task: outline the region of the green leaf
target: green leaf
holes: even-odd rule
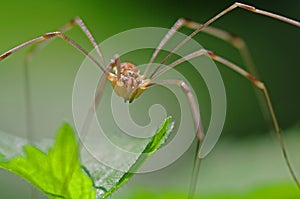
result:
[[[117,183],[101,196],[101,198],[106,198],[119,188],[131,178],[138,169],[144,162],[147,159],[166,141],[168,137],[171,132],[173,125],[170,125],[171,117],[167,117],[163,122],[158,129],[156,133],[150,140],[138,157],[135,163],[131,166],[129,170],[123,174],[117,182]]]
[[[64,124],[59,130],[53,147],[46,154],[34,146],[30,145],[23,146],[24,156],[17,156],[13,158],[8,158],[1,154],[0,155],[0,167],[18,175],[22,177],[40,189],[52,198],[70,198],[74,199],[78,198],[95,198],[96,193],[91,180],[82,169],[79,161],[78,146],[73,129],[68,124]]]
[[[130,179],[145,160],[151,156],[166,140],[172,129],[172,125],[170,125],[171,117],[169,117],[161,124],[154,136],[146,139],[138,139],[122,137],[122,139],[112,133],[113,139],[123,144],[129,149],[133,149],[137,155],[128,161],[120,154],[115,154],[109,148],[100,152],[111,157],[111,152],[115,158],[115,164],[120,163],[121,158],[127,165],[125,171],[121,171],[108,167],[96,160],[89,161],[93,156],[89,153],[82,154],[85,173],[83,170],[79,159],[78,146],[73,129],[68,124],[64,124],[59,130],[53,147],[46,153],[34,146],[27,144],[26,140],[8,135],[0,134],[1,138],[0,143],[0,167],[18,175],[22,177],[40,189],[52,198],[64,198],[73,199],[82,198],[86,199],[93,198],[105,198],[115,191]],[[38,148],[45,148],[45,144],[41,144]]]

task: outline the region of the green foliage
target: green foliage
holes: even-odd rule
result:
[[[40,189],[51,198],[66,198],[70,199],[77,198],[91,199],[98,198],[106,198],[123,185],[132,177],[137,170],[167,139],[172,128],[170,116],[162,123],[153,137],[145,141],[145,145],[127,171],[123,172],[107,167],[98,162],[91,162],[84,165],[87,169],[83,170],[79,158],[77,141],[75,137],[75,133],[69,124],[62,125],[57,134],[54,145],[46,153],[41,150],[37,147],[29,144],[19,138],[6,136],[0,134],[1,139],[0,144],[0,167],[25,179]],[[209,199],[255,199],[262,198],[285,199],[294,199],[299,198],[299,193],[294,184],[291,183],[287,184],[278,184],[274,185],[262,184],[262,186],[258,186],[253,189],[236,192],[217,191],[213,193],[201,193],[194,198]],[[181,192],[167,188],[149,191],[146,187],[140,187],[123,194],[121,198],[158,198],[167,199],[186,198],[188,194],[184,191]],[[20,142],[23,146],[23,153],[19,148]]]
[[[75,137],[75,133],[70,125],[66,124],[62,125],[57,134],[54,145],[45,153],[33,145],[26,144],[23,148],[24,155],[19,154],[11,159],[0,153],[0,168],[4,169],[17,175],[25,179],[40,189],[51,198],[66,198],[70,199],[83,198],[88,199],[101,198],[105,198],[115,191],[132,177],[134,173],[148,157],[150,157],[166,140],[170,132],[170,128],[169,127],[171,118],[169,117],[162,123],[157,132],[148,142],[143,151],[140,152],[137,159],[127,172],[120,174],[119,171],[112,171],[107,169],[103,166],[96,167],[98,173],[102,173],[104,177],[100,182],[98,189],[94,185],[90,171],[86,169],[83,170],[79,159],[78,144]],[[8,149],[8,144],[4,144],[6,140],[2,140],[0,148],[3,153],[11,152],[13,148]],[[115,183],[108,189],[100,184],[109,181],[114,181]],[[107,171],[111,173],[111,175],[107,175]],[[15,150],[17,151],[17,146]]]
[[[2,155],[0,165],[0,167],[18,175],[24,178],[40,189],[52,198],[84,198],[95,198],[95,191],[92,186],[93,184],[90,178],[83,172],[79,161],[78,146],[73,129],[67,124],[63,124],[61,128],[59,129],[54,146],[46,153],[31,145],[27,145],[23,147],[25,155],[23,156],[18,156],[8,160]]]
[[[143,151],[139,156],[137,160],[131,167],[128,172],[124,173],[123,175],[117,183],[107,192],[103,195],[103,198],[105,198],[120,187],[130,179],[145,160],[151,156],[167,139],[171,131],[172,127],[170,128],[169,124],[170,126],[171,117],[168,117],[160,126],[155,134],[148,143]]]

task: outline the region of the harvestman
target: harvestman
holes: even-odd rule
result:
[[[170,84],[175,85],[181,88],[187,97],[191,110],[195,127],[195,131],[198,142],[197,152],[199,154],[200,146],[205,136],[202,126],[199,110],[195,102],[194,97],[189,87],[184,81],[178,80],[163,80],[154,82],[153,80],[172,68],[186,61],[202,55],[207,56],[229,68],[246,78],[256,87],[262,91],[264,96],[273,125],[279,140],[282,152],[290,173],[297,186],[300,188],[300,184],[292,167],[285,148],[281,133],[267,89],[264,84],[248,72],[237,65],[219,56],[213,52],[205,49],[198,50],[181,58],[162,68],[163,64],[183,45],[194,36],[201,31],[206,32],[223,40],[229,42],[234,46],[239,49],[241,54],[245,61],[245,64],[249,66],[253,65],[250,58],[247,48],[243,40],[230,34],[230,33],[214,28],[208,26],[222,16],[237,8],[241,8],[248,11],[273,18],[295,26],[300,27],[300,22],[272,13],[241,3],[235,3],[230,6],[203,24],[182,18],[177,21],[161,41],[155,50],[143,75],[140,74],[140,70],[133,64],[129,62],[120,62],[120,58],[116,56],[112,60],[109,65],[105,66],[103,57],[101,51],[92,35],[80,18],[77,17],[66,25],[56,32],[50,32],[22,44],[0,55],[0,61],[4,59],[13,53],[29,45],[53,38],[58,37],[66,41],[84,54],[104,72],[99,84],[95,99],[91,108],[91,110],[97,106],[101,97],[104,86],[107,80],[110,81],[116,94],[123,98],[130,103],[135,99],[140,96],[145,89],[158,85]],[[152,73],[149,72],[159,52],[176,31],[184,26],[195,30],[177,45],[154,69]],[[93,57],[77,43],[63,33],[71,28],[76,24],[81,28],[95,48],[100,60],[98,60]],[[189,198],[193,198],[196,186],[199,167],[201,158],[198,155],[195,160],[191,185],[189,194]],[[46,41],[34,47],[27,55],[26,60],[29,61],[35,52],[45,46]],[[92,111],[89,111],[82,128],[83,132],[87,131],[89,127],[89,121]]]

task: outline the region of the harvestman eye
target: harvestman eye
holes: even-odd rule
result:
[[[212,35],[230,43],[238,49],[245,61],[247,67],[253,68],[247,47],[242,39],[234,36],[226,31],[211,27],[210,26],[213,22],[235,9],[240,8],[260,15],[264,15],[274,19],[279,20],[300,28],[300,22],[287,18],[283,16],[262,10],[256,8],[242,3],[235,3],[230,6],[219,13],[203,24],[182,18],[178,19],[176,23],[171,28],[158,45],[154,52],[144,73],[140,75],[140,70],[133,63],[127,62],[121,62],[121,58],[117,56],[113,58],[109,65],[105,66],[105,62],[101,51],[92,35],[81,19],[77,17],[66,25],[56,32],[50,32],[26,42],[0,55],[0,61],[4,59],[13,53],[27,46],[35,43],[44,42],[37,45],[27,54],[26,61],[28,62],[38,50],[40,50],[51,38],[58,37],[62,39],[73,46],[86,56],[93,62],[103,71],[103,75],[99,84],[95,99],[91,107],[97,107],[102,96],[104,86],[108,79],[116,94],[122,98],[127,102],[131,103],[142,94],[144,90],[159,85],[171,84],[180,87],[188,99],[195,128],[195,132],[198,142],[194,166],[189,194],[189,198],[193,198],[196,187],[201,157],[199,155],[201,144],[205,138],[205,134],[203,131],[199,108],[196,104],[194,97],[188,85],[183,80],[167,80],[155,81],[157,77],[174,67],[186,61],[199,56],[207,56],[218,62],[222,63],[222,65],[231,69],[248,80],[263,93],[264,99],[266,101],[269,114],[273,123],[274,128],[279,140],[283,156],[293,180],[300,189],[300,185],[287,154],[285,145],[283,141],[281,133],[267,89],[263,83],[251,74],[237,65],[207,49],[203,49],[196,51],[181,58],[164,67],[163,64],[179,49],[190,39],[197,34],[202,31]],[[154,68],[153,64],[162,48],[174,34],[178,30],[184,26],[195,30],[183,40]],[[63,33],[73,27],[74,25],[78,25],[86,35],[96,50],[98,58],[92,56],[76,42]],[[82,132],[87,132],[89,129],[92,111],[89,111],[82,127]],[[154,70],[151,74],[150,69]]]

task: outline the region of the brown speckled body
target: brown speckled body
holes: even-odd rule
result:
[[[132,102],[135,98],[139,97],[141,93],[145,90],[147,85],[149,84],[150,80],[144,80],[142,75],[140,75],[140,70],[133,64],[129,62],[122,62],[124,63],[120,63],[120,75],[118,79],[118,68],[115,64],[112,69],[112,74],[111,72],[108,78],[112,84],[113,87],[116,94],[121,97],[126,101]]]

